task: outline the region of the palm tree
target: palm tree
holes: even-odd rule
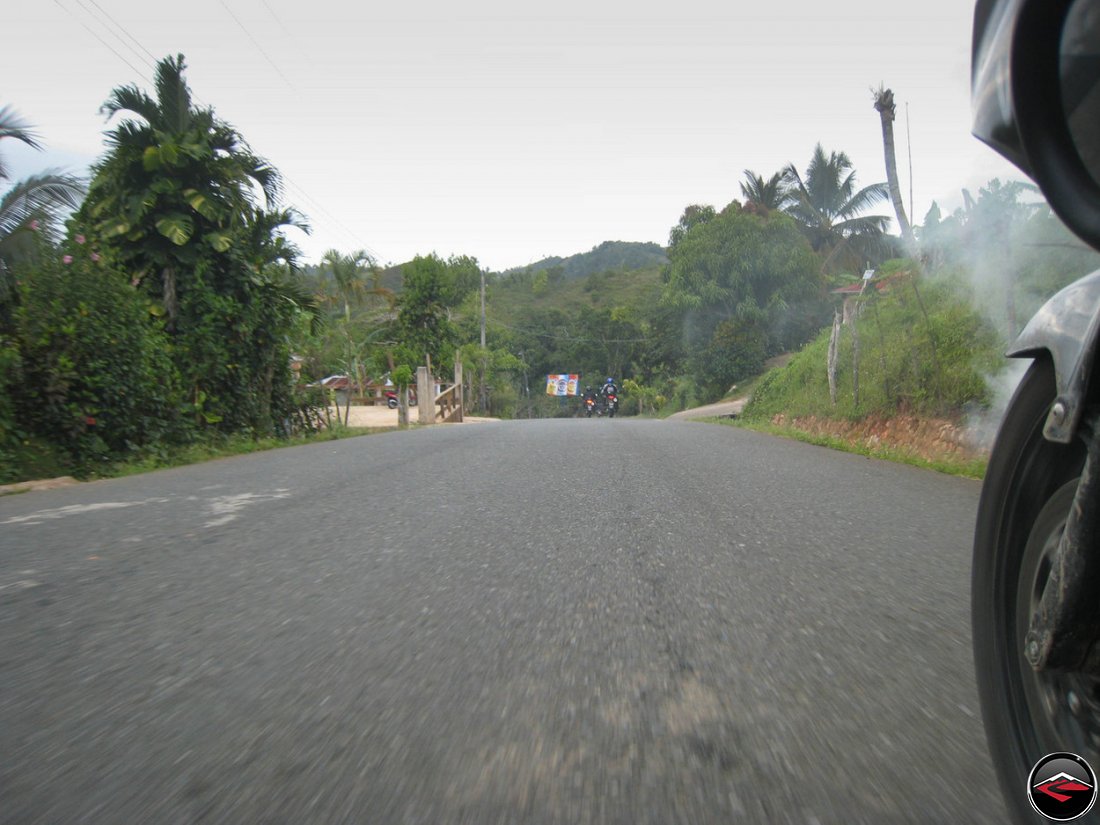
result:
[[[216,117],[212,108],[197,106],[184,79],[185,63],[182,54],[159,61],[156,68],[154,97],[133,84],[114,89],[100,110],[110,119],[121,116],[107,137],[108,152],[93,170],[93,180],[78,219],[130,281],[160,303],[166,329],[173,337],[172,357],[187,388],[199,427],[214,423],[224,430],[273,431],[290,408],[287,339],[301,311],[314,314],[295,271],[298,250],[281,236],[282,227],[302,224],[295,212],[279,207],[280,179],[277,170],[253,152],[235,128]]]
[[[364,250],[358,250],[346,255],[335,249],[329,249],[322,257],[321,263],[322,271],[326,270],[333,276],[339,296],[343,300],[345,321],[350,321],[352,304],[357,303],[366,288],[366,281],[364,276],[375,268],[375,260]]]
[[[742,194],[748,204],[753,204],[770,211],[780,210],[789,202],[791,195],[782,173],[778,172],[766,181],[759,175],[748,169],[744,170],[745,181],[740,184]]]
[[[879,112],[882,128],[885,162],[890,197],[896,213],[902,238],[911,249],[915,246],[915,238],[904,208],[897,171],[896,155],[893,132],[893,124],[896,108],[892,91],[881,85],[877,90],[872,89],[874,109]]]
[[[827,157],[821,145],[817,144],[804,178],[792,163],[783,170],[784,181],[790,188],[792,198],[784,210],[801,225],[814,250],[823,256],[822,273],[838,267],[859,269],[865,260],[879,260],[884,253],[889,217],[880,215],[861,215],[865,210],[886,199],[888,195],[886,183],[874,183],[856,191],[856,177],[851,161],[844,152],[831,152]]]
[[[54,170],[48,170],[12,183],[0,199],[0,304],[5,303],[11,291],[11,267],[18,258],[27,251],[25,242],[36,220],[45,231],[51,229],[66,211],[78,208],[84,195],[84,186],[79,178]],[[42,148],[30,126],[23,121],[9,105],[0,109],[0,139],[12,138],[36,149]],[[0,155],[0,185],[8,183],[11,171]]]
[[[100,110],[109,119],[122,112],[133,115],[108,134],[109,153],[95,168],[84,214],[102,239],[115,244],[121,263],[130,267],[136,283],[150,283],[150,276],[160,280],[153,288],[163,302],[170,330],[175,328],[178,313],[180,278],[186,279],[198,261],[229,252],[235,245],[248,244],[252,227],[264,212],[254,194],[257,187],[268,205],[276,203],[281,188],[278,171],[252,152],[234,128],[216,118],[212,108],[196,108],[183,75],[185,64],[183,55],[159,61],[156,71],[156,99],[134,85],[115,88]],[[237,267],[222,266],[228,280],[221,288],[231,288],[233,279],[248,276]]]

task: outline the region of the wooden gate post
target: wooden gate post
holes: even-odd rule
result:
[[[457,423],[462,423],[464,415],[463,374],[462,362],[456,353],[455,360],[454,376],[455,388],[455,400],[457,412],[454,421]]]
[[[425,366],[418,366],[417,372],[418,424],[435,424],[435,403],[433,382],[429,369]]]

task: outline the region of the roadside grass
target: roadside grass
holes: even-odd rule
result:
[[[254,438],[242,435],[214,438],[194,444],[163,447],[118,461],[108,462],[79,471],[59,457],[54,450],[43,449],[43,445],[26,444],[27,455],[14,472],[6,474],[5,483],[17,483],[71,475],[82,481],[131,476],[164,469],[270,450],[376,434],[394,430],[394,427],[372,428],[335,426],[317,433],[283,438]],[[0,495],[10,494],[0,490]]]
[[[212,441],[183,446],[109,465],[104,472],[96,472],[93,477],[100,478],[129,476],[172,467],[182,466],[241,455],[321,442],[333,441],[390,431],[395,428],[363,428],[335,425],[331,428],[317,433],[280,438],[271,437],[255,439],[247,436],[232,436]]]
[[[737,387],[736,396],[751,397],[739,418],[723,423],[853,453],[975,479],[984,478],[986,458],[951,455],[915,438],[912,444],[902,442],[871,444],[857,435],[811,432],[790,422],[798,417],[851,425],[873,416],[888,419],[900,416],[953,420],[970,408],[985,408],[992,398],[988,379],[1004,369],[1003,343],[991,325],[970,308],[967,297],[956,284],[921,279],[918,293],[917,279],[902,273],[887,293],[863,296],[840,331],[836,349],[834,392],[829,387],[828,353],[833,329],[827,328],[782,364]]]
[[[73,474],[72,464],[60,450],[43,439],[33,437],[15,441],[2,456],[3,460],[0,464],[0,484],[9,484],[31,480],[53,478]]]
[[[980,480],[984,478],[987,461],[983,458],[958,458],[946,457],[928,458],[900,448],[882,445],[871,448],[865,444],[836,437],[811,433],[794,427],[777,425],[763,421],[748,421],[741,419],[706,418],[696,420],[751,430],[828,448],[931,470],[945,474]]]

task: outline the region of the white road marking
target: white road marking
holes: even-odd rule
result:
[[[0,521],[0,524],[13,524],[20,523],[28,525],[35,525],[47,520],[55,520],[90,512],[126,508],[154,503],[167,503],[170,499],[164,498],[152,498],[138,501],[120,502],[105,502],[82,505],[71,505],[63,507],[39,511],[23,516],[16,516]]]
[[[210,528],[228,524],[239,516],[241,511],[251,505],[290,497],[290,491],[285,488],[278,488],[272,492],[256,493],[249,492],[206,498],[187,496],[184,500],[204,503],[208,515],[214,517],[204,523],[203,527]],[[20,516],[13,516],[1,521],[0,525],[17,524],[28,526],[39,525],[46,521],[61,519],[92,512],[129,508],[152,504],[164,504],[175,500],[168,498],[150,498],[145,500],[129,501],[103,502],[91,504],[74,505],[38,511]],[[141,537],[129,537],[123,541],[139,541]]]
[[[213,498],[208,500],[207,505],[209,512],[217,517],[205,523],[204,527],[208,528],[221,526],[230,522],[237,518],[241,510],[250,505],[267,501],[289,498],[290,494],[289,490],[281,488],[271,493],[244,493]]]

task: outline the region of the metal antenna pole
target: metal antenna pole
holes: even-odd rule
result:
[[[909,110],[908,100],[905,105],[906,111],[906,132],[909,169],[910,207],[909,212],[910,224],[915,223],[915,217],[913,208],[913,176],[912,155],[910,125]]]

